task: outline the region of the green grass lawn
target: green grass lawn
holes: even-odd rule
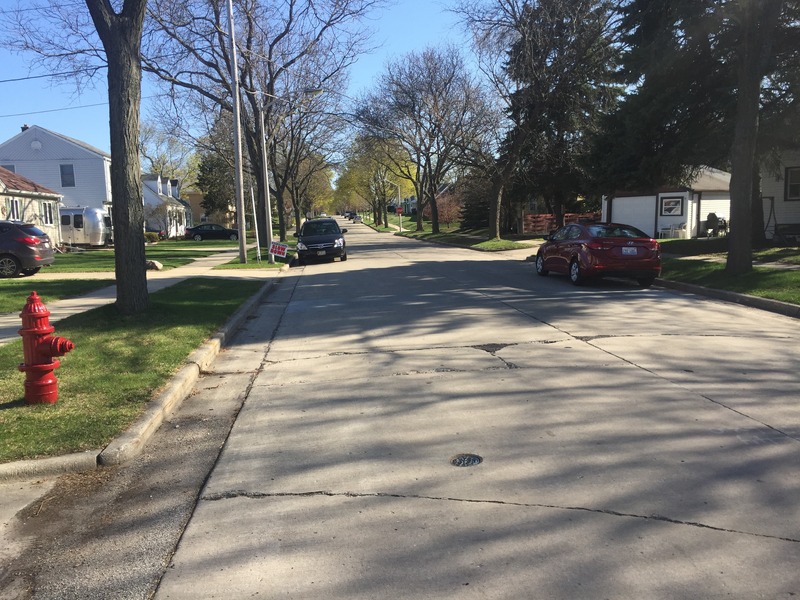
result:
[[[58,280],[43,279],[36,276],[7,279],[0,279],[0,313],[11,313],[21,311],[31,291],[36,291],[46,305],[51,302],[81,296],[115,283],[114,251],[104,250],[91,250],[86,252],[61,254],[57,256],[56,264],[51,267],[45,267],[43,272],[66,273],[99,272],[108,274],[108,278],[93,280],[70,279]],[[188,242],[196,247],[182,247],[178,241],[177,246],[167,242],[157,247],[149,246],[146,250],[147,258],[161,262],[165,270],[188,264],[196,259],[218,253],[213,250],[200,250],[196,248],[197,242]],[[263,249],[260,263],[255,248],[249,248],[247,252],[248,263],[239,263],[237,252],[229,263],[214,268],[219,269],[256,269],[279,268],[290,261],[295,249],[295,242],[289,242],[289,252],[286,258],[276,257],[275,264],[269,264],[267,252]]]
[[[663,264],[662,275],[663,279],[772,299],[800,305],[800,271],[756,266],[751,272],[734,276],[725,272],[725,263],[708,261],[701,258],[691,259],[667,258]]]
[[[226,280],[199,278],[181,282],[150,296],[151,305],[146,313],[128,318],[120,316],[111,304],[59,321],[57,334],[72,340],[76,348],[61,360],[61,367],[54,372],[59,382],[59,401],[54,405],[27,405],[24,400],[24,374],[17,370],[22,355],[22,340],[0,345],[0,368],[6,375],[0,379],[0,426],[3,442],[0,446],[0,462],[55,455],[103,447],[137,418],[155,391],[162,387],[184,362],[186,357],[225,322],[264,283],[257,281],[239,281],[233,286]]]
[[[43,268],[43,272],[60,273],[93,272],[115,272],[115,257],[113,249],[92,249],[87,251],[57,254],[54,264]],[[147,260],[155,260],[161,263],[166,270],[189,263],[197,259],[217,253],[210,246],[206,249],[200,248],[196,242],[191,242],[195,247],[187,247],[165,243],[147,246],[144,250]]]
[[[781,247],[759,248],[753,250],[754,266],[752,272],[733,276],[725,272],[725,263],[727,255],[727,238],[721,238],[680,240],[666,240],[661,243],[662,251],[668,255],[677,255],[683,258],[666,258],[663,263],[662,278],[675,281],[782,301],[794,304],[800,304],[800,270],[795,270],[776,268],[782,265],[800,265],[800,247]]]
[[[115,279],[83,280],[42,280],[34,276],[16,279],[0,279],[0,313],[9,313],[20,312],[25,305],[27,299],[32,291],[36,291],[46,306],[50,302],[68,298],[79,297],[95,290],[115,284]]]

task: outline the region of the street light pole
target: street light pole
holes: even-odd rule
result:
[[[232,0],[228,0],[228,8],[231,66],[231,74],[233,97],[233,107],[234,147],[236,210],[239,244],[239,257],[240,263],[247,263],[246,244],[246,220],[243,190],[242,155],[240,109],[240,99],[238,73],[238,63],[235,40],[233,10]]]

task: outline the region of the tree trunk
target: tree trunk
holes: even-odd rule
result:
[[[500,240],[500,217],[504,191],[504,184],[501,180],[499,183],[492,187],[494,201],[490,202],[489,221],[489,239]]]
[[[489,231],[490,239],[501,239],[501,220],[504,192],[516,168],[524,144],[527,136],[527,130],[517,122],[511,133],[511,141],[506,152],[498,161],[498,170],[493,178],[493,196],[494,202],[490,204],[490,214]]]
[[[763,247],[766,243],[765,226],[763,208],[763,202],[761,198],[761,184],[760,165],[757,159],[753,166],[753,178],[751,208],[751,238],[753,247]]]
[[[772,34],[777,24],[782,2],[778,0],[741,0],[740,24],[742,29],[739,54],[737,105],[733,146],[731,156],[731,180],[730,184],[731,214],[726,272],[735,275],[752,271],[752,229],[750,221],[752,215],[753,175],[759,120],[759,106],[761,82],[771,50]]]
[[[104,48],[108,65],[109,122],[110,130],[112,211],[115,251],[115,268],[117,295],[116,306],[122,315],[132,315],[146,310],[149,305],[146,272],[143,196],[139,155],[141,82],[140,48],[146,0],[126,0],[120,15],[114,14],[109,5],[101,0],[85,0]]]
[[[431,232],[435,234],[440,233],[439,219],[438,212],[438,207],[436,197],[436,191],[431,189],[431,196],[429,202],[431,210]]]
[[[554,194],[552,205],[552,210],[556,228],[562,227],[565,223],[563,191],[557,190]]]

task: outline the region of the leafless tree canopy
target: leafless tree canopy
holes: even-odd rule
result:
[[[456,165],[465,160],[474,147],[486,144],[486,135],[493,123],[485,92],[469,71],[461,54],[453,46],[439,49],[430,48],[418,53],[412,53],[389,65],[380,80],[375,91],[364,99],[360,112],[360,119],[367,133],[375,137],[383,137],[398,142],[406,152],[404,163],[396,165],[401,175],[414,182],[420,209],[425,205],[430,205],[433,232],[438,232],[438,216],[435,197]],[[421,210],[418,210],[418,227],[421,227]]]
[[[304,125],[327,129],[316,119],[295,120],[288,129],[283,121],[297,111],[309,110],[303,94],[309,89],[337,91],[346,84],[345,72],[359,54],[367,50],[370,32],[360,24],[370,11],[379,6],[383,0],[286,0],[275,2],[264,0],[236,0],[234,14],[239,61],[239,85],[242,95],[243,138],[261,200],[265,195],[258,118],[262,113],[270,139],[269,160],[273,169],[286,164],[277,153],[288,132],[298,137],[283,145],[283,157],[299,157],[300,146],[309,157],[309,131],[299,129]],[[168,85],[175,100],[176,122],[186,115],[215,115],[215,108],[232,112],[234,87],[231,77],[230,42],[228,38],[227,4],[226,0],[151,0],[148,6],[149,23],[143,49],[143,63],[146,70],[155,74]],[[314,101],[316,113],[335,112],[331,107],[323,108],[322,103],[336,103],[341,100],[333,93]],[[282,238],[285,234],[283,192],[276,195]],[[257,220],[260,229],[266,228],[266,206],[260,201]],[[289,189],[276,170],[274,177],[279,188]],[[317,147],[310,154],[320,154]],[[196,108],[186,111],[187,104]]]

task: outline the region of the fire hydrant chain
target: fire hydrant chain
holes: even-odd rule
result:
[[[63,356],[75,347],[72,341],[62,337],[52,335],[54,328],[49,321],[50,312],[46,308],[37,293],[33,291],[28,298],[25,306],[20,314],[22,321],[22,328],[17,332],[23,337],[23,346],[24,362],[18,366],[19,370],[26,373],[25,390],[25,399],[28,404],[56,404],[58,397],[58,384],[53,371],[60,366],[60,361],[53,357]]]

